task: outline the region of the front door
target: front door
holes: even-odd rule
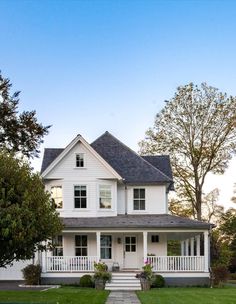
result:
[[[136,236],[133,236],[128,235],[124,236],[124,262],[125,268],[137,268],[137,241]]]

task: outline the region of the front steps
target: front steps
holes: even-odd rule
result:
[[[108,290],[141,290],[140,280],[135,277],[136,273],[134,272],[112,272],[112,278],[110,283],[106,283],[105,289]]]

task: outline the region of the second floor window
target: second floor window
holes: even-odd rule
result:
[[[109,185],[100,185],[99,188],[99,208],[104,209],[111,209],[111,204],[112,200],[111,193],[111,186]]]
[[[54,201],[56,208],[61,208],[63,207],[62,190],[62,186],[52,186],[51,189],[51,196]]]
[[[133,206],[134,210],[145,210],[145,189],[138,188],[140,189],[133,189]]]
[[[87,208],[87,190],[85,185],[77,185],[79,186],[74,186],[74,207],[77,208]]]
[[[76,155],[76,167],[80,168],[84,167],[84,154],[83,153],[79,153],[77,154]]]
[[[63,236],[61,235],[59,235],[57,236],[52,239],[53,251],[53,256],[63,256]]]

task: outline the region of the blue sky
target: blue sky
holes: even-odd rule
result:
[[[36,109],[39,121],[46,125],[52,125],[50,133],[45,139],[45,144],[41,147],[64,147],[77,133],[81,134],[90,142],[107,130],[135,150],[139,149],[136,143],[143,138],[147,128],[153,125],[155,115],[164,105],[164,100],[172,97],[177,86],[191,82],[197,83],[206,82],[229,94],[236,95],[236,41],[235,37],[236,27],[236,1],[176,1],[141,1],[137,0],[77,1],[49,1],[0,0],[0,25],[1,31],[0,54],[0,68],[4,76],[9,77],[13,84],[13,90],[21,90],[20,110],[29,110]],[[34,165],[38,170],[40,161],[35,161]]]

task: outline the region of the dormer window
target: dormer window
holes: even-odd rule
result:
[[[76,167],[79,168],[83,168],[84,166],[84,154],[83,153],[80,153],[76,154]]]
[[[137,189],[133,189],[133,209],[136,210],[145,210],[145,189],[143,188],[135,188]]]

